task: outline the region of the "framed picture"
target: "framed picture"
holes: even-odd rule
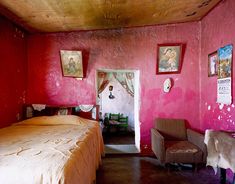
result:
[[[179,44],[175,43],[173,44],[158,44],[157,51],[158,55],[157,60],[157,68],[156,73],[159,74],[167,74],[180,73],[181,69],[182,57],[182,45],[184,44]]]
[[[84,77],[83,70],[82,53],[81,51],[73,51],[61,50],[60,52],[61,58],[61,62],[62,66],[63,76],[69,77],[82,78]]]
[[[221,79],[231,77],[232,73],[232,61],[233,45],[228,45],[224,47],[223,47],[218,50],[218,58],[219,62],[218,71],[218,78]]]
[[[208,55],[208,77],[215,76],[217,75],[218,71],[218,66],[219,62],[218,59],[218,55],[217,51],[214,52]]]

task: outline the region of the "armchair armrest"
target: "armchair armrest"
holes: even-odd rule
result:
[[[151,130],[151,144],[152,150],[161,163],[164,163],[165,159],[165,151],[164,138],[160,133],[160,132],[153,128]]]
[[[187,135],[188,141],[199,147],[201,149],[203,153],[203,163],[206,163],[207,153],[207,148],[204,142],[204,135],[195,131],[194,131],[191,129],[187,129]]]

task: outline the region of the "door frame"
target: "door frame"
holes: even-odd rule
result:
[[[95,79],[96,85],[95,84],[96,92],[96,104],[99,104],[98,95],[98,72],[134,72],[134,108],[134,116],[135,134],[135,145],[138,151],[140,152],[140,123],[139,119],[140,107],[140,71],[138,70],[134,70],[116,69],[97,69],[96,72],[96,81]]]

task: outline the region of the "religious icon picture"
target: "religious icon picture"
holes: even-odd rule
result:
[[[82,53],[81,51],[73,51],[61,50],[60,52],[61,60],[63,75],[63,76],[70,77],[78,78],[82,78],[84,77],[83,70]]]
[[[232,75],[232,59],[233,49],[233,45],[226,45],[226,46],[219,49],[218,52],[218,58],[219,62],[218,71],[218,77],[219,79],[231,77]]]
[[[208,55],[208,77],[215,76],[217,75],[218,71],[218,63],[219,65],[218,59],[218,55],[217,51],[214,52]]]
[[[157,68],[156,73],[159,74],[167,74],[176,73],[180,73],[182,60],[182,44],[178,44],[174,43],[176,44],[158,44],[157,51],[158,55],[157,60]]]

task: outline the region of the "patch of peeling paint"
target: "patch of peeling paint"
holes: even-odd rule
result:
[[[58,82],[56,82],[56,86],[59,87],[60,85],[60,83]]]
[[[224,106],[224,104],[220,104],[219,107],[220,110],[222,110]]]

